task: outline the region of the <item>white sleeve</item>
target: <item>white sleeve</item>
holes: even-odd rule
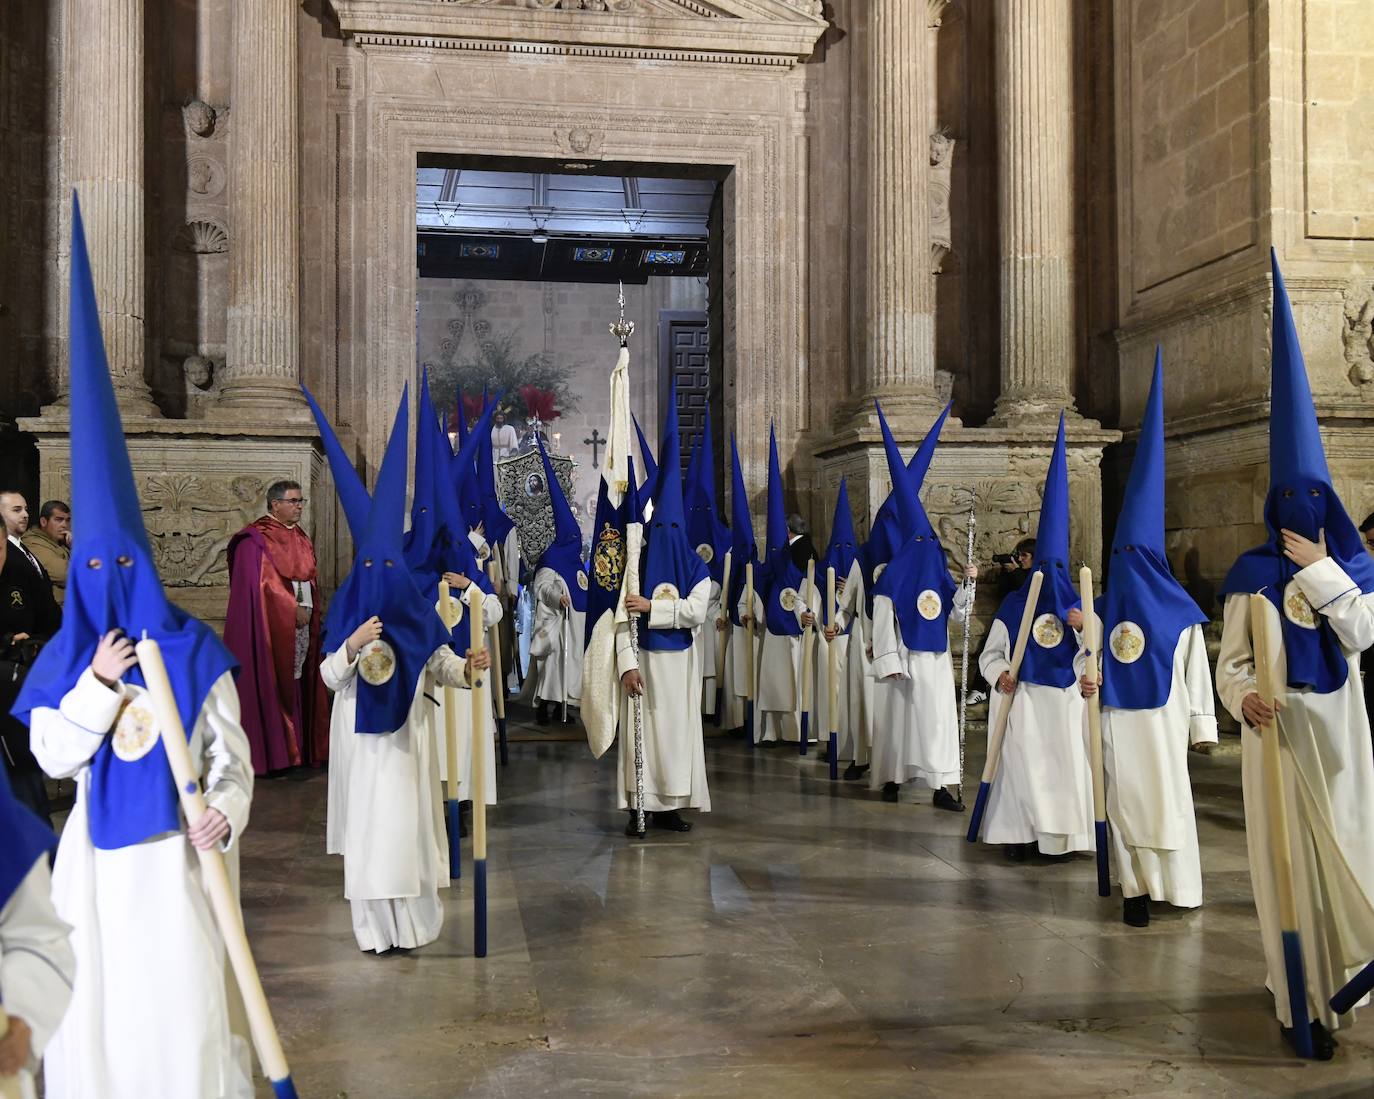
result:
[[[115,723],[123,697],[122,687],[118,684],[113,688],[105,687],[88,667],[81,674],[73,688],[64,696],[58,709],[40,708],[32,712],[30,723],[30,747],[43,770],[54,779],[72,777],[87,765]]]
[[[336,650],[328,654],[321,663],[321,676],[327,688],[332,692],[336,693],[343,689],[356,675],[358,664],[358,654],[351,659],[347,656],[347,641]]]
[[[1347,650],[1360,653],[1374,644],[1374,597],[1366,596],[1335,560],[1329,557],[1318,561],[1298,572],[1295,578],[1315,610],[1325,616]]]
[[[873,676],[880,679],[905,672],[900,652],[900,642],[895,613],[891,599],[885,595],[875,596],[873,619]]]
[[[1184,642],[1187,646],[1185,661],[1185,677],[1190,707],[1189,744],[1216,743],[1218,738],[1214,701],[1214,692],[1205,636],[1201,625],[1192,625],[1185,635]]]
[[[1241,592],[1227,596],[1223,611],[1223,630],[1216,672],[1216,690],[1224,706],[1243,727],[1247,725],[1242,714],[1242,702],[1247,695],[1257,690],[1254,657],[1250,633],[1249,597]]]
[[[699,582],[685,598],[652,600],[648,620],[649,628],[666,629],[695,628],[705,621],[709,604],[710,579]]]
[[[1002,673],[1011,671],[1011,639],[1005,625],[995,618],[990,627],[984,647],[979,659],[979,669],[984,678],[995,686]]]
[[[235,842],[247,825],[254,781],[249,741],[240,723],[240,704],[232,673],[225,672],[216,682],[202,706],[200,717],[203,747],[201,767],[207,805],[224,814],[231,828],[231,834],[222,846],[225,851]]]
[[[70,928],[58,918],[51,900],[51,879],[46,853],[41,855],[0,912],[0,988],[6,1012],[27,1022],[32,1032],[30,1071],[36,1073],[39,1058],[60,1023],[70,1001],[75,964],[68,938]]]

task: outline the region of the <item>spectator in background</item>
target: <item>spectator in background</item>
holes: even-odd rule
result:
[[[71,552],[71,509],[65,501],[49,500],[41,505],[38,527],[31,527],[22,534],[21,543],[35,557],[46,572],[51,582],[56,603],[61,606],[64,602],[67,575]]]
[[[43,567],[21,540],[29,525],[29,513],[26,499],[21,492],[13,489],[0,489],[0,516],[3,520],[7,541],[17,552],[15,556],[29,565],[37,573],[47,579]]]
[[[329,698],[318,672],[322,602],[316,578],[316,557],[312,542],[300,524],[306,500],[299,483],[283,479],[269,486],[266,496],[267,513],[234,535],[227,549],[231,585],[223,640],[241,666],[237,681],[242,723],[250,744],[254,774],[268,775],[303,766],[323,766],[329,754]],[[293,778],[308,777],[304,772],[294,772]]]
[[[1374,683],[1370,682],[1374,679],[1374,646],[1361,653],[1361,674],[1363,694],[1367,712],[1374,721]],[[1374,512],[1365,517],[1360,526],[1360,533],[1368,552],[1374,555]]]

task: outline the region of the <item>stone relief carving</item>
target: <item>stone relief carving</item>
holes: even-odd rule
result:
[[[1374,382],[1374,294],[1369,286],[1349,286],[1343,292],[1344,327],[1342,332],[1344,357],[1349,367],[1347,376],[1352,385],[1361,386]]]
[[[183,106],[182,111],[184,121],[189,131],[200,137],[208,137],[214,132],[217,118],[217,114],[215,108],[201,100],[197,99],[190,102]]]
[[[956,142],[942,129],[930,135],[930,154],[929,196],[931,227],[932,273],[941,274],[944,259],[952,249],[952,227],[950,201],[952,167]]]
[[[566,154],[598,156],[606,137],[604,131],[587,129],[583,127],[573,127],[566,130],[554,130],[554,136],[560,150]]]
[[[229,582],[224,550],[233,534],[257,517],[267,484],[263,477],[252,475],[219,476],[193,473],[158,473],[142,477],[139,492],[145,520],[159,572],[167,585],[185,587],[220,586]]]
[[[228,249],[227,230],[215,220],[207,218],[199,218],[187,222],[178,232],[173,242],[173,246],[176,250],[199,255],[227,253]]]
[[[223,192],[227,178],[224,166],[216,160],[207,156],[198,154],[188,158],[187,169],[188,187],[193,193],[208,197],[216,196]]]

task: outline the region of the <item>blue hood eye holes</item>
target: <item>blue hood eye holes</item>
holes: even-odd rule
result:
[[[116,559],[116,563],[123,568],[130,568],[134,564],[132,557],[128,555],[119,555]]]
[[[103,564],[102,560],[97,557],[93,557],[88,560],[87,567],[93,570],[98,570],[102,568]]]

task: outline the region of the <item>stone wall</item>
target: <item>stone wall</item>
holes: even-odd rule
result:
[[[616,285],[421,278],[417,287],[418,323],[417,351],[419,363],[464,363],[478,360],[478,340],[514,335],[513,350],[519,358],[545,353],[556,364],[567,369],[569,385],[579,407],[565,411],[549,428],[560,436],[561,450],[576,461],[574,499],[582,514],[584,531],[590,532],[600,474],[586,441],[595,427],[603,438],[609,419],[609,375],[619,349],[607,326],[618,316]],[[706,310],[706,287],[696,278],[656,278],[641,286],[625,286],[626,316],[636,324],[631,343],[631,407],[655,447],[664,410],[660,408],[659,313],[665,310]],[[455,399],[452,392],[435,393],[435,400],[450,407]],[[604,459],[604,444],[597,452]]]

